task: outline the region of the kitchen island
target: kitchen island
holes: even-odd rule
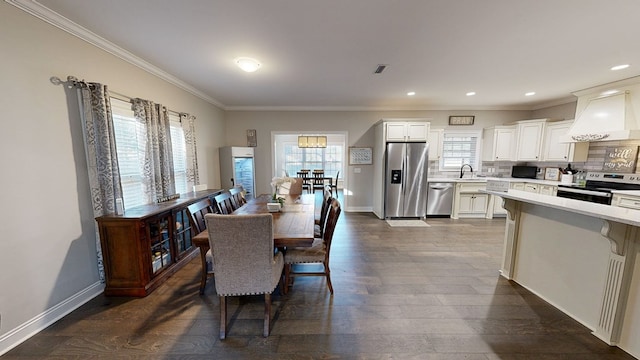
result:
[[[627,209],[510,189],[506,192],[490,191],[485,193],[501,197],[507,212],[503,258],[500,272],[504,277],[520,284],[592,330],[593,334],[610,345],[618,346],[636,357],[640,357],[640,277],[640,264],[636,264],[637,255],[640,250],[640,210]]]

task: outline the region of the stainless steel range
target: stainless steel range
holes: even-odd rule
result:
[[[610,205],[612,200],[612,190],[640,190],[640,174],[623,174],[596,172],[588,172],[586,178],[586,183],[583,187],[573,184],[559,184],[557,194],[558,197],[570,198],[580,200]]]

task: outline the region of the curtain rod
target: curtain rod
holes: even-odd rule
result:
[[[76,86],[77,83],[84,83],[84,80],[80,81],[76,77],[72,76],[68,76],[66,81],[61,80],[58,76],[54,76],[50,78],[50,82],[56,85],[66,85],[69,87]],[[110,97],[127,102],[131,102],[133,98],[129,96],[110,90],[109,91]],[[173,110],[167,109],[168,112],[179,116],[184,113],[177,112]]]

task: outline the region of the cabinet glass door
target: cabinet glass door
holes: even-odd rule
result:
[[[183,253],[188,250],[192,247],[192,238],[195,234],[186,209],[184,209],[179,211],[174,214],[175,226],[175,239],[177,254],[178,258],[181,258]]]
[[[173,258],[171,246],[172,232],[170,221],[170,215],[160,217],[156,220],[151,220],[149,223],[149,230],[151,249],[152,273],[155,274],[159,272],[173,262]]]

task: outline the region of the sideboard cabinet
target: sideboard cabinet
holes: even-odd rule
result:
[[[205,190],[183,194],[180,198],[162,203],[141,206],[126,210],[123,215],[110,214],[96,218],[99,230],[106,279],[105,296],[130,296],[141,297],[146,296],[197,255],[196,249],[193,245],[192,238],[197,235],[187,212],[187,206],[200,200],[213,197],[223,190]]]

